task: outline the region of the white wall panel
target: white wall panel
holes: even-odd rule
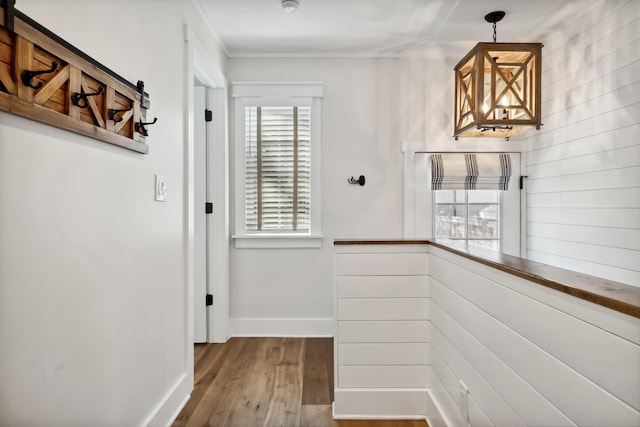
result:
[[[609,209],[611,208],[599,209],[563,208],[562,209],[546,208],[530,208],[528,211],[529,226],[534,229],[537,222],[573,225],[579,225],[597,227],[611,227],[629,229],[638,229],[640,224],[640,209],[633,208],[621,209]]]
[[[427,387],[428,368],[426,365],[414,366],[342,366],[338,365],[338,387],[345,388],[402,388]]]
[[[559,239],[557,235],[555,239],[528,236],[528,244],[530,249],[536,251],[544,251],[554,255],[576,254],[580,254],[580,260],[633,270],[637,267],[638,261],[640,258],[640,251],[621,248],[572,242]]]
[[[429,365],[429,343],[342,343],[338,345],[338,352],[340,356],[339,364],[343,365]]]
[[[354,298],[352,299],[339,299],[337,305],[337,318],[339,321],[344,320],[428,320],[428,298],[372,298],[360,299]]]
[[[337,298],[374,297],[428,297],[428,276],[341,276],[337,278]]]
[[[337,254],[336,259],[336,271],[339,276],[358,275],[366,275],[379,276],[392,275],[396,276],[405,275],[424,275],[428,274],[428,264],[424,253],[389,253],[381,254]]]
[[[640,1],[598,1],[565,26],[545,34],[545,48],[543,52],[543,127],[541,131],[528,133],[527,143],[527,213],[529,242],[526,255],[532,259],[568,268],[579,268],[586,263],[589,274],[639,286],[640,256],[623,251],[637,248],[637,234],[640,230],[640,212],[638,208],[640,175],[640,154],[637,136],[640,131]],[[594,265],[594,251],[603,253]],[[622,236],[627,229],[630,234],[625,240]],[[578,239],[577,230],[584,236]],[[605,234],[611,230],[610,240]]]
[[[558,208],[640,208],[640,187],[577,191],[560,193],[561,192],[529,194],[527,198],[527,206],[533,208],[537,207]]]
[[[636,145],[638,144],[636,137],[640,132],[640,124],[633,124],[628,126],[614,129],[609,131],[596,133],[580,139],[580,143],[576,144],[573,140],[559,141],[552,145],[544,146],[538,143],[529,147],[527,154],[527,162],[528,166],[553,161],[564,158],[568,153],[572,156],[579,156],[597,153],[604,153],[613,149]],[[640,74],[640,64],[638,72]]]
[[[630,250],[640,251],[640,230],[636,230],[613,228],[592,228],[584,226],[538,223],[535,228],[536,235],[529,237],[550,238],[554,238],[558,240],[572,242],[579,242],[587,244],[617,248],[632,249]],[[546,247],[542,250],[547,250]]]
[[[433,352],[440,352],[445,342],[438,338],[447,337],[461,354],[481,372],[488,383],[506,399],[521,399],[526,397],[501,376],[518,376],[509,380],[525,381],[538,393],[574,423],[580,425],[633,425],[640,422],[640,393],[639,389],[640,367],[640,346],[527,296],[522,293],[530,291],[524,286],[521,291],[469,271],[469,262],[463,261],[461,267],[431,254],[431,288],[433,333],[431,362],[437,372]],[[492,352],[501,362],[479,359],[483,352],[473,347],[474,339]],[[541,418],[534,422],[526,415],[529,408],[510,400],[510,406],[533,424],[545,425]],[[539,416],[552,415],[543,404],[539,409]],[[498,368],[502,362],[509,367],[489,373],[491,367]],[[440,330],[440,337],[436,337],[436,329]],[[497,272],[497,277],[508,275]],[[453,369],[460,376],[462,371]],[[485,271],[481,265],[477,270]],[[461,375],[463,381],[469,380]]]
[[[442,371],[441,364],[446,364],[455,374],[456,378],[461,379],[468,388],[470,393],[482,408],[492,422],[497,425],[503,426],[525,426],[526,424],[514,411],[505,400],[506,396],[502,396],[492,388],[487,379],[478,374],[468,360],[451,345],[435,324],[432,333],[433,345],[432,360],[440,359],[438,364],[434,364],[434,371],[438,372]],[[454,396],[458,396],[460,392],[460,384],[452,381],[450,393]]]
[[[362,342],[367,342],[374,343],[378,342],[385,343],[385,342],[392,343],[396,342],[400,343],[411,342],[429,342],[430,322],[426,321],[342,321],[338,323],[337,330],[337,336],[340,342],[349,342],[353,343]]]

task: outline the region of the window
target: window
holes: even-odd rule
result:
[[[463,242],[468,245],[480,247],[500,252],[500,192],[496,190],[437,190],[433,192],[434,202],[434,235],[436,239]]]
[[[282,106],[246,106],[245,112],[245,226],[247,231],[297,232],[308,233],[310,229],[310,198],[311,146],[310,107]]]
[[[241,83],[233,85],[233,95],[235,99],[236,140],[235,151],[236,178],[235,193],[236,200],[235,229],[236,247],[317,247],[321,246],[320,223],[320,114],[322,87],[318,84],[259,84]]]

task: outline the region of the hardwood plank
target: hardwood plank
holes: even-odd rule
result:
[[[192,409],[192,413],[185,415],[190,419],[183,425],[190,426],[202,426],[206,425],[217,426],[225,426],[230,408],[237,398],[237,390],[242,388],[247,382],[243,371],[251,354],[250,347],[250,341],[232,339],[226,344],[230,345],[222,353],[220,358],[217,362],[212,361],[213,366],[206,380],[202,382],[203,393],[198,404]]]
[[[232,426],[237,425],[257,426],[262,425],[269,409],[269,402],[272,397],[276,381],[276,373],[275,368],[280,360],[283,345],[282,338],[260,338],[251,340],[255,345],[251,351],[253,355],[253,363],[245,374],[250,380],[240,389],[235,392],[240,396],[233,407],[229,409],[228,425]]]
[[[331,397],[331,391],[329,379],[331,372],[328,368],[327,363],[328,358],[326,341],[331,340],[331,338],[307,338],[305,348],[302,404],[329,404],[332,402]]]
[[[224,344],[194,345],[195,384],[189,401],[175,420],[172,426],[260,427],[281,426],[304,427],[428,427],[424,421],[411,421],[333,420],[331,407],[333,383],[333,338],[233,338]],[[306,399],[327,400],[325,404],[302,404],[304,393],[308,393]],[[308,362],[311,366],[305,368]]]
[[[285,338],[281,350],[281,358],[277,365],[276,370],[274,387],[266,417],[263,425],[273,425],[297,427],[300,423],[300,406],[302,397],[302,393],[304,349],[303,340],[299,339]]]
[[[306,427],[338,427],[338,422],[332,419],[332,408],[330,404],[303,404],[301,408],[301,418],[300,425]]]

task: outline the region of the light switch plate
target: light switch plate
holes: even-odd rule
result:
[[[157,201],[166,202],[167,198],[167,178],[159,175],[155,175],[155,200]]]

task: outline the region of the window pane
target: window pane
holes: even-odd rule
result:
[[[497,190],[470,190],[468,193],[469,200],[468,198],[469,203],[499,203],[499,194]]]
[[[442,205],[436,205],[436,214],[435,218],[436,230],[436,238],[466,238],[465,228],[466,208],[464,205],[444,204]]]
[[[469,205],[469,238],[498,238],[498,219],[497,210],[498,205],[490,204],[492,205]]]
[[[245,159],[246,163],[245,182],[245,213],[246,229],[250,231],[308,231],[310,227],[310,178],[311,168],[310,107],[270,106],[256,107],[245,108]]]
[[[435,190],[435,203],[465,203],[465,190]]]
[[[468,242],[469,246],[473,246],[491,250],[496,251],[498,251],[499,247],[498,240],[469,240]]]

